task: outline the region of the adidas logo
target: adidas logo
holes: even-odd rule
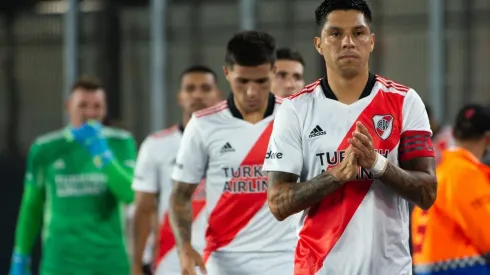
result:
[[[221,153],[230,152],[234,152],[235,150],[230,144],[228,141],[221,149],[220,151]]]
[[[326,133],[318,124],[310,133],[309,138],[311,138],[316,137],[321,135],[325,135]]]

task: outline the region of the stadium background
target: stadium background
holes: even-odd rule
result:
[[[187,66],[198,63],[208,65],[218,72],[220,88],[227,94],[229,89],[221,72],[225,43],[235,31],[245,28],[254,28],[270,32],[277,39],[278,45],[297,48],[306,60],[305,78],[308,83],[324,75],[323,62],[314,49],[312,40],[315,33],[314,10],[321,0],[162,0],[80,0],[78,20],[65,12],[70,2],[77,4],[76,0],[1,0],[0,5],[0,168],[1,176],[0,207],[3,221],[0,227],[0,274],[7,274],[13,242],[13,236],[21,194],[25,154],[35,136],[64,126],[63,101],[68,83],[77,75],[91,75],[101,79],[109,95],[109,120],[114,124],[130,130],[140,142],[150,132],[179,120],[180,115],[176,100],[180,72]],[[469,102],[490,103],[490,0],[368,0],[374,15],[373,29],[376,34],[376,46],[371,62],[372,71],[414,88],[435,111],[441,121],[450,122],[460,106]],[[152,34],[152,30],[163,38],[159,43]],[[76,42],[72,48],[67,41]],[[70,22],[79,22],[71,27]]]

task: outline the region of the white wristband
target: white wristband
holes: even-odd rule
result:
[[[377,157],[376,161],[374,165],[370,170],[370,171],[376,179],[377,178],[378,178],[384,174],[388,161],[384,156],[378,153],[377,152]]]

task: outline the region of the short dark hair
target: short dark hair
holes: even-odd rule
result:
[[[453,133],[455,140],[465,141],[476,140],[480,139],[488,132],[490,132],[490,108],[483,106],[479,104],[469,104],[465,106],[458,112],[454,126]]]
[[[76,90],[77,89],[82,89],[88,91],[96,91],[100,89],[103,89],[102,85],[98,79],[93,77],[83,76],[85,77],[82,77],[73,84],[71,90],[72,92]]]
[[[185,69],[180,75],[180,81],[182,81],[182,78],[186,75],[192,73],[208,73],[212,75],[215,81],[217,81],[217,75],[210,67],[202,65],[194,65]]]
[[[301,63],[304,67],[305,65],[304,60],[299,51],[289,48],[278,48],[276,52],[276,60],[286,60],[295,61]]]
[[[372,14],[370,9],[366,1],[362,0],[324,0],[318,7],[315,12],[315,18],[317,27],[321,29],[323,28],[327,20],[328,15],[332,12],[338,10],[355,10],[361,12],[364,16],[368,23],[372,23]]]
[[[249,66],[249,67],[262,65],[268,63],[274,65],[276,58],[275,52],[276,48],[276,41],[270,34],[259,31],[247,31],[243,31],[236,34],[228,41],[225,59],[225,63],[229,68],[236,64],[242,66]]]

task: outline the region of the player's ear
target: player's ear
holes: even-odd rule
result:
[[[183,97],[182,93],[183,94],[180,90],[177,94],[177,101],[180,107],[181,106],[182,108],[183,104],[183,100],[182,95]]]
[[[371,52],[373,52],[375,43],[375,35],[373,32],[371,35]]]
[[[69,97],[68,99],[64,101],[64,108],[66,112],[69,112],[70,107],[71,103],[71,101]]]
[[[314,39],[314,45],[317,51],[320,55],[323,55],[321,47],[321,38],[317,36],[315,36]]]
[[[230,82],[229,75],[231,70],[228,66],[224,65],[226,66],[223,66],[223,71],[226,79]]]

